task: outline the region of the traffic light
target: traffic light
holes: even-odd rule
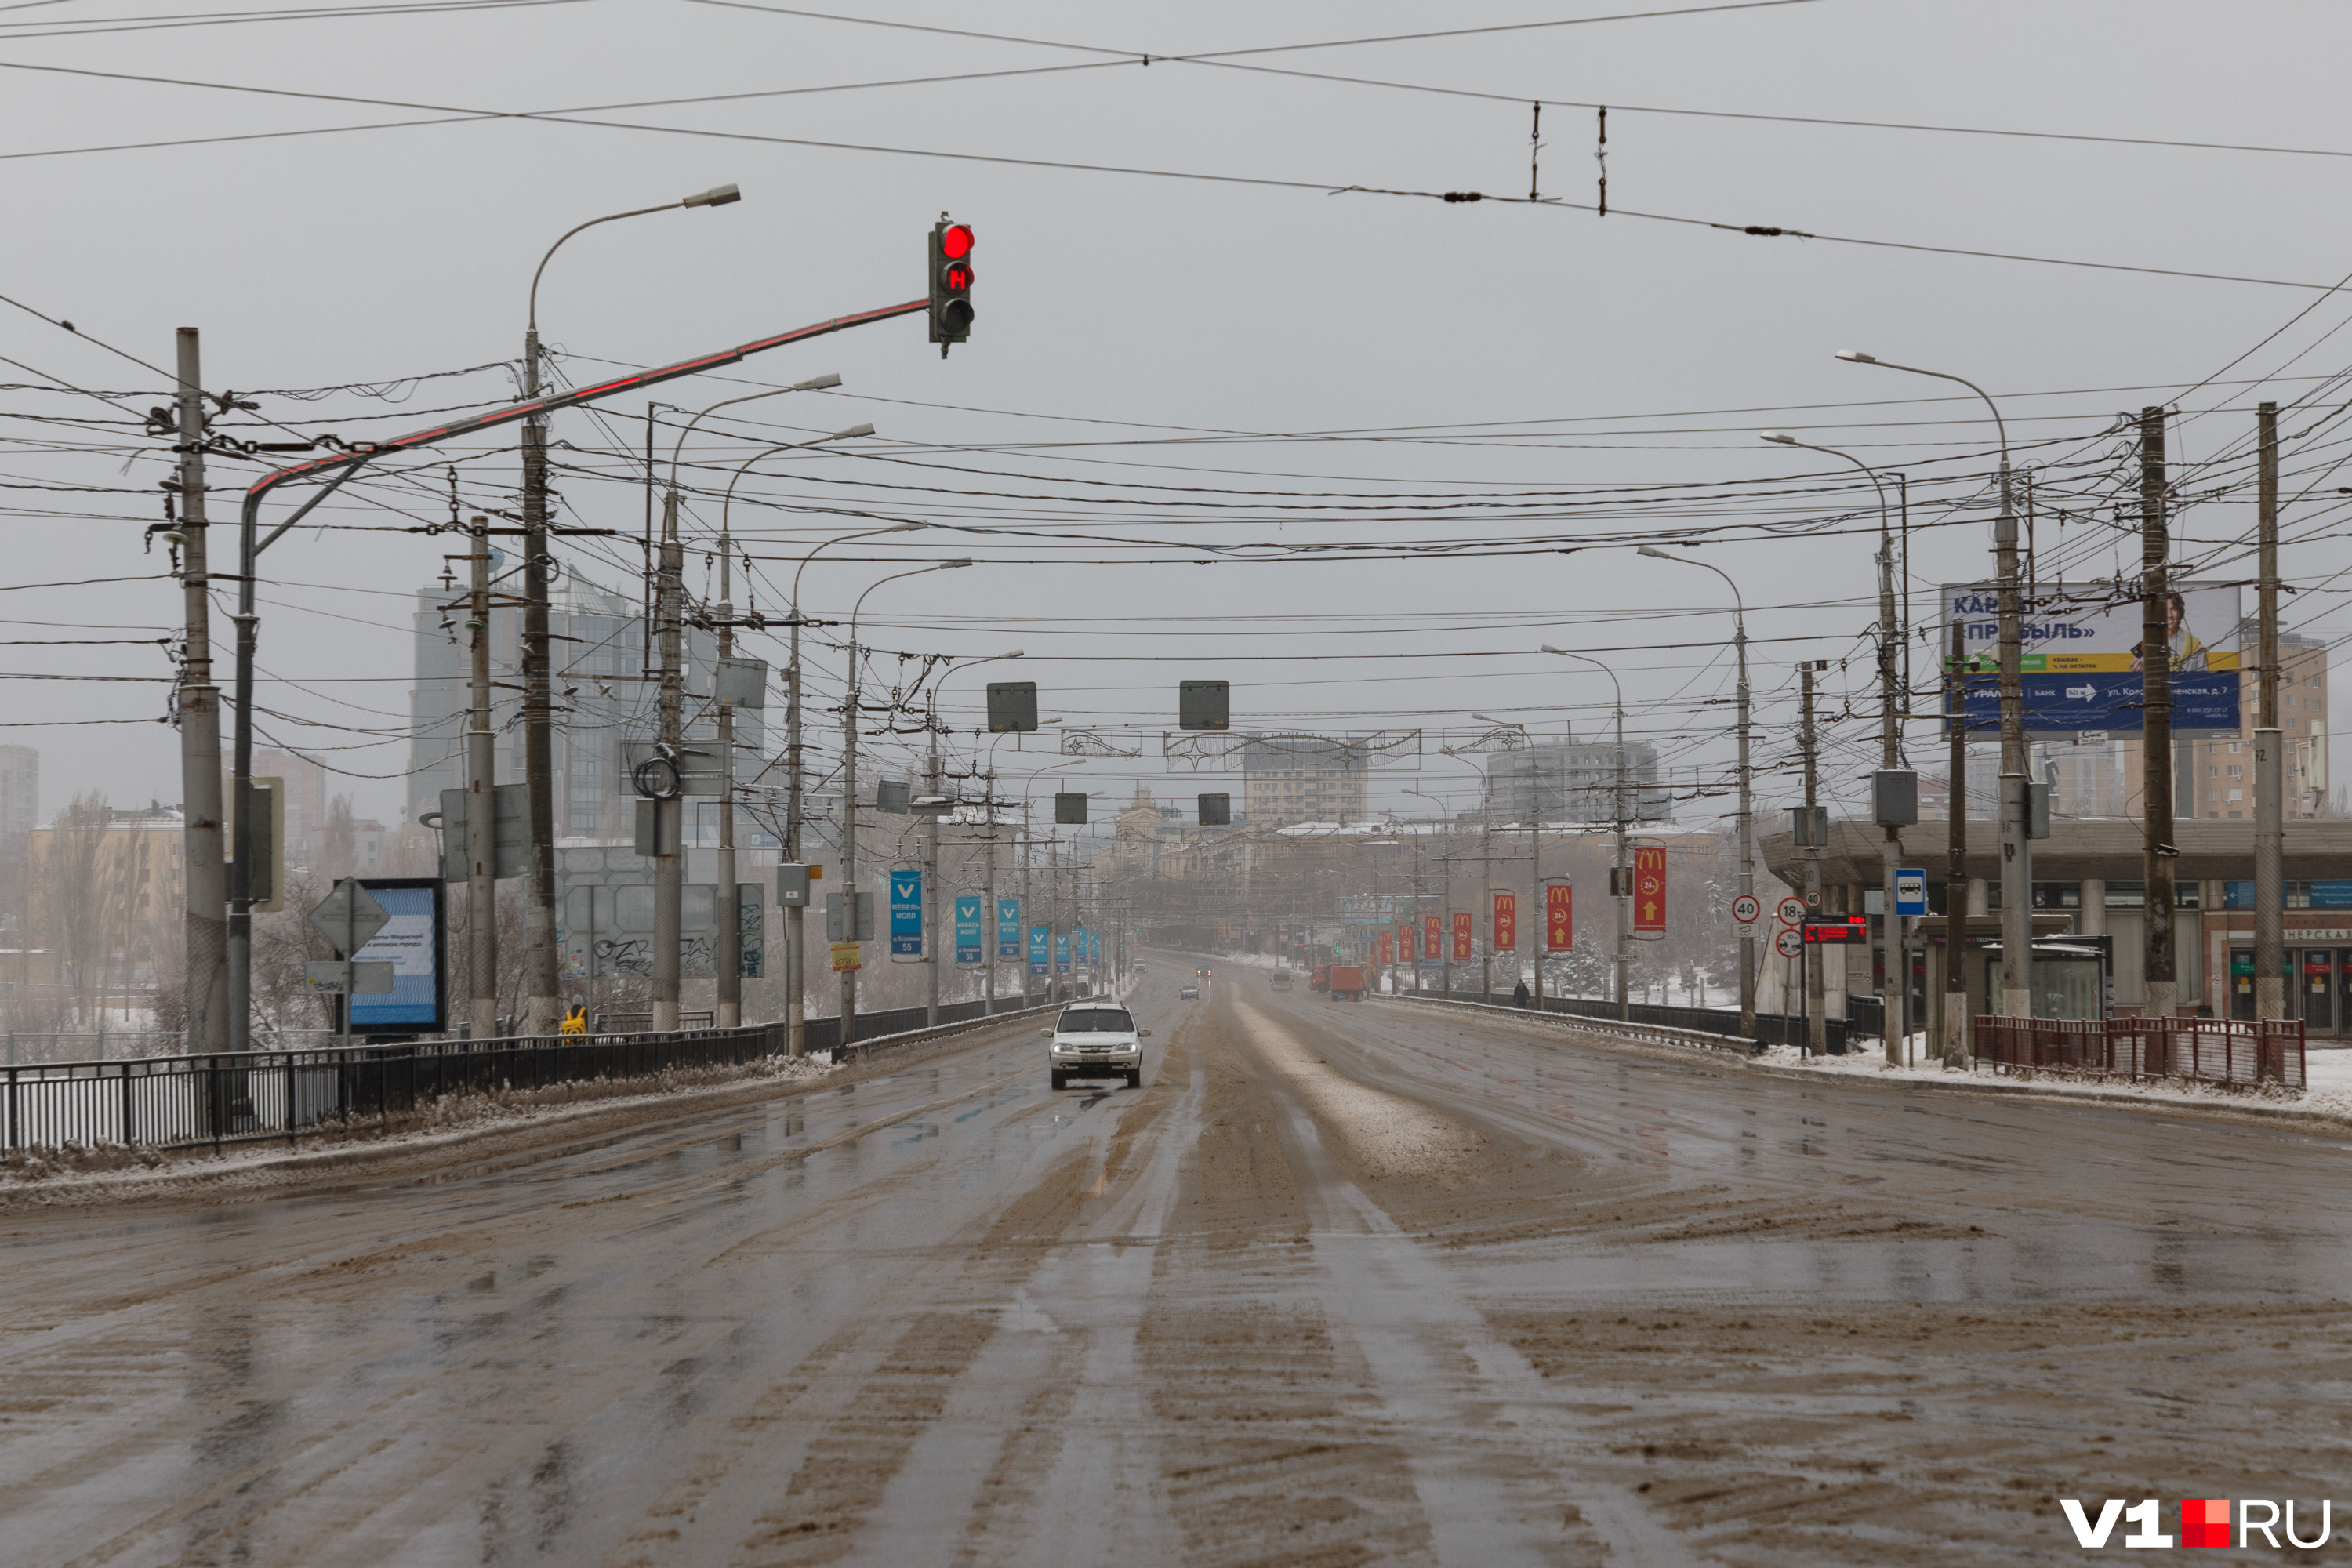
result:
[[[1229,728],[1229,683],[1223,680],[1180,680],[1179,701],[1180,729],[1187,731],[1223,731]]]
[[[940,344],[944,359],[950,344],[967,341],[973,314],[970,293],[974,275],[970,258],[975,240],[971,226],[949,221],[944,216],[931,231],[929,245],[929,341]]]
[[[987,686],[988,728],[993,733],[1034,731],[1038,729],[1036,686],[1034,682],[992,682]]]
[[[1202,826],[1230,826],[1230,795],[1223,793],[1202,793],[1197,797],[1198,820]]]

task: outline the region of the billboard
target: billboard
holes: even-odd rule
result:
[[[442,904],[443,886],[437,879],[360,879],[360,884],[383,909],[391,919],[352,956],[357,961],[390,961],[394,968],[392,992],[341,998],[351,1006],[350,1026],[352,1033],[424,1034],[438,1032],[446,1026],[445,932]]]
[[[2137,598],[2119,598],[2107,584],[2042,586],[2021,615],[2022,693],[2026,730],[2034,733],[2105,731],[2128,735],[2141,732],[2143,604]],[[2238,586],[2191,582],[2175,584],[2167,608],[2171,647],[2172,729],[2177,736],[2239,733],[2241,718]],[[1959,625],[1969,674],[1965,700],[1970,730],[1998,727],[1999,585],[1981,583],[1943,588],[1944,622],[1938,646],[1948,653],[1952,624]]]
[[[919,869],[893,868],[888,875],[889,911],[889,952],[893,957],[919,957],[923,952],[922,871]]]
[[[1572,886],[1566,883],[1551,883],[1545,888],[1546,910],[1546,950],[1554,953],[1566,952],[1573,950]]]
[[[1633,930],[1637,932],[1664,932],[1666,926],[1666,849],[1661,846],[1634,847],[1633,854]]]
[[[955,961],[958,964],[976,964],[982,962],[982,897],[977,894],[959,894],[954,899]]]

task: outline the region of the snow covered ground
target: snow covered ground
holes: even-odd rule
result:
[[[1996,1077],[1988,1068],[1972,1076],[1981,1080],[2030,1085],[2037,1091],[2063,1096],[2126,1097],[2166,1102],[2221,1106],[2263,1102],[2352,1120],[2352,1047],[2313,1046],[2306,1054],[2306,1089],[2300,1092],[2275,1087],[2252,1091],[2182,1082],[2132,1082],[2039,1077],[2030,1080]],[[1772,1047],[1752,1060],[1760,1065],[1830,1074],[1950,1082],[1967,1076],[1948,1071],[1933,1061],[1931,1041],[1923,1034],[1911,1037],[1909,1058],[1915,1066],[1895,1068],[1887,1064],[1874,1040],[1844,1055],[1808,1058],[1794,1047]]]

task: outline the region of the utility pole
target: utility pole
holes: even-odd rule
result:
[[[1807,660],[1801,671],[1801,741],[1804,774],[1804,800],[1807,831],[1805,903],[1808,920],[1822,914],[1820,867],[1821,847],[1814,813],[1817,805],[1817,734],[1815,721],[1815,672],[1812,661]],[[1808,942],[1803,948],[1810,1055],[1826,1055],[1827,1041],[1822,948],[1819,942]]]
[[[496,875],[495,732],[492,724],[488,519],[478,514],[472,521],[470,616],[467,624],[471,641],[471,707],[467,742],[467,858],[468,868],[469,1033],[477,1041],[498,1037]]]
[[[1999,823],[2002,908],[2003,984],[2000,1013],[2011,1017],[2032,1016],[2032,893],[2029,763],[2023,728],[2021,593],[2018,523],[2012,501],[2011,474],[2004,441],[1995,537],[1999,577],[1999,689],[2002,756]]]
[[[721,773],[714,916],[718,929],[714,955],[714,1024],[722,1029],[740,1026],[741,1020],[741,916],[738,880],[733,797],[735,720],[733,704],[717,703],[717,740]],[[719,543],[720,591],[717,634],[717,657],[723,661],[733,653],[733,608],[731,603],[731,538],[723,526]]]
[[[927,992],[926,1026],[938,1026],[940,988],[940,816],[937,801],[942,791],[941,762],[935,718],[930,727],[925,789],[935,804],[926,816],[924,838],[924,874],[922,915],[926,950]]]
[[[1631,913],[1633,876],[1629,837],[1629,805],[1627,797],[1627,758],[1624,739],[1624,716],[1621,689],[1615,707],[1614,798],[1616,879],[1621,888],[1615,900],[1616,934],[1615,973],[1619,1020],[1630,1020]]]
[[[1968,689],[1964,627],[1957,616],[1952,618],[1945,685],[1949,752],[1948,799],[1948,872],[1945,889],[1946,923],[1945,993],[1942,1019],[1941,1060],[1946,1069],[1965,1070],[1969,1064],[1969,1019],[1966,975],[1968,904],[1966,763],[1967,759]]]
[[[1033,900],[1033,840],[1028,829],[1028,799],[1024,789],[1022,827],[1019,843],[1021,854],[1021,921],[1019,925],[1023,1006],[1026,1009],[1035,1005],[1034,977],[1032,925],[1034,919],[1034,905]]]
[[[1492,971],[1494,942],[1494,882],[1492,847],[1492,792],[1490,787],[1482,817],[1480,871],[1483,907],[1479,918],[1483,922],[1481,1001],[1489,1006],[1494,1004]]]
[[[2284,736],[2279,713],[2277,510],[2278,464],[2275,402],[2258,405],[2259,465],[2258,708],[2253,746],[2255,773],[2254,1013],[2258,1020],[2284,1018],[2283,826]]]
[[[992,765],[984,774],[983,805],[986,820],[984,909],[982,917],[984,1005],[985,1015],[994,1015],[998,968],[1001,962],[1000,941],[1002,924],[997,889],[998,834],[993,790],[996,777]]]
[[[522,1032],[534,1036],[554,1035],[559,1016],[559,965],[556,943],[549,565],[551,562],[547,500],[546,415],[536,412],[525,419],[521,432],[524,614],[521,641],[525,766],[530,850],[526,929],[527,1021]],[[541,351],[534,319],[526,334],[524,374],[526,401],[536,401],[541,392]]]
[[[227,976],[226,874],[224,861],[219,689],[213,682],[210,640],[204,406],[197,329],[182,327],[177,333],[177,416],[179,456],[176,529],[182,539],[184,640],[176,705],[181,729],[186,904],[184,923],[186,955],[186,1050],[192,1056],[226,1051],[229,1045]]]
[[[656,757],[667,757],[677,771],[671,772],[667,797],[656,799],[655,808],[655,926],[651,979],[653,1031],[670,1032],[679,1028],[680,983],[684,871],[682,767],[677,762],[683,733],[682,553],[679,542],[677,491],[673,489],[666,495],[656,575],[656,624],[660,646]]]
[[[1902,852],[1899,826],[1884,826],[1880,949],[1886,982],[1881,995],[1885,1055],[1889,1065],[1902,1066],[1906,1047],[1909,965],[1901,917],[1896,911],[1895,873]],[[1890,773],[1900,769],[1899,698],[1895,651],[1899,635],[1895,613],[1893,543],[1883,525],[1879,555],[1881,626],[1879,653],[1882,712],[1882,770]]]
[[[788,663],[784,677],[786,701],[786,766],[787,803],[782,859],[789,864],[804,864],[802,724],[803,684],[800,656],[802,618],[795,592],[791,609]],[[796,1058],[805,1054],[805,909],[796,905],[784,910],[787,1055]],[[812,899],[816,895],[813,885],[805,897]]]
[[[2143,406],[2140,423],[2143,633],[2141,646],[2144,717],[2143,740],[2146,1016],[2167,1018],[2179,1012],[2175,920],[2174,769],[2172,752],[2168,565],[2168,536],[2165,507],[2165,430],[2162,406]]]
[[[1738,801],[1738,885],[1741,895],[1754,895],[1754,864],[1752,842],[1750,733],[1750,693],[1743,611],[1736,629]],[[1756,1039],[1756,944],[1752,934],[1740,937],[1740,1004],[1742,1037]]]
[[[843,714],[844,752],[841,816],[842,857],[842,906],[845,911],[844,940],[856,943],[859,939],[856,816],[857,785],[856,771],[860,652],[855,637],[855,616],[847,650],[847,679]],[[857,971],[843,970],[839,973],[838,1047],[846,1048],[855,1039]]]

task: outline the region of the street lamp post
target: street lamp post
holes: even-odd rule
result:
[[[1624,889],[1615,893],[1617,940],[1614,965],[1620,1020],[1630,1019],[1630,910],[1628,773],[1622,688],[1614,670],[1604,662],[1584,655],[1546,645],[1539,651],[1591,664],[1609,676],[1614,694],[1615,754],[1614,802],[1616,876],[1613,879]]]
[[[1869,478],[1876,492],[1882,522],[1879,560],[1881,623],[1879,653],[1882,706],[1882,769],[1891,772],[1900,767],[1899,706],[1896,692],[1895,652],[1899,635],[1895,622],[1893,581],[1893,537],[1885,487],[1871,466],[1848,453],[1806,442],[1780,432],[1761,432],[1761,440],[1816,451],[1853,463]],[[1890,1065],[1902,1065],[1907,1032],[1908,966],[1901,918],[1896,912],[1895,877],[1901,848],[1898,825],[1883,822],[1882,905],[1879,942],[1887,985],[1881,994],[1885,1054]]]
[[[528,904],[526,974],[527,1033],[542,1036],[555,1032],[560,988],[555,933],[554,823],[549,607],[550,563],[545,415],[533,412],[522,430],[524,625],[521,637],[526,775],[531,848],[530,897]],[[590,226],[679,208],[723,206],[741,200],[739,186],[730,184],[658,205],[607,215],[575,226],[551,244],[534,270],[529,292],[524,354],[524,400],[533,402],[541,395],[541,347],[536,318],[536,292],[549,260],[565,242]]]
[[[1738,706],[1738,861],[1739,893],[1751,898],[1754,892],[1751,795],[1750,708],[1751,700],[1747,655],[1748,643],[1744,617],[1744,601],[1735,579],[1709,562],[1643,545],[1637,552],[1653,558],[1699,566],[1721,576],[1733,592],[1736,608],[1737,692]],[[1741,1033],[1747,1038],[1756,1038],[1756,953],[1753,935],[1740,937],[1740,993]]]
[[[847,900],[845,938],[856,942],[856,764],[859,684],[859,652],[856,625],[866,598],[883,584],[929,572],[962,568],[974,563],[969,558],[961,558],[929,564],[886,576],[868,585],[855,601],[849,626],[847,679],[844,708],[845,745],[842,823],[844,893]],[[843,970],[841,975],[838,1046],[845,1048],[854,1042],[857,970]]]
[[[939,917],[940,824],[944,809],[942,792],[942,764],[939,743],[938,695],[949,676],[956,670],[984,663],[1024,657],[1024,650],[1014,649],[1004,654],[959,661],[945,668],[932,686],[926,718],[928,739],[927,791],[932,796],[926,820],[926,850],[925,918],[928,939],[927,1027],[939,1024],[941,963]]]
[[[1948,380],[1968,387],[1985,402],[1995,422],[2000,447],[1998,514],[1994,532],[1999,578],[1999,684],[2002,754],[1999,831],[2001,871],[2003,978],[2000,1012],[2021,1018],[2032,1015],[2032,883],[2028,763],[2024,736],[2021,673],[2021,616],[2017,522],[2013,508],[2011,459],[2004,425],[1996,403],[1976,384],[1955,374],[1884,361],[1859,351],[1844,350],[1837,358]],[[1964,780],[1954,779],[1949,792],[1952,811],[1964,812]],[[2169,759],[2150,759],[2149,766],[2169,765]],[[1948,891],[1948,908],[1957,906]]]

